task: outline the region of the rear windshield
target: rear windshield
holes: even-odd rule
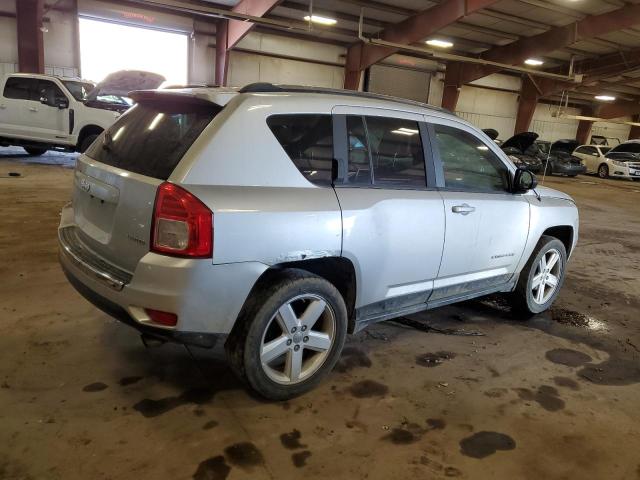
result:
[[[91,158],[102,163],[140,174],[164,180],[168,178],[185,153],[219,111],[220,107],[213,105],[169,102],[165,103],[154,102],[135,105],[93,143],[86,153]]]

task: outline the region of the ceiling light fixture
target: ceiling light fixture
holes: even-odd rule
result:
[[[543,64],[544,63],[542,60],[530,58],[528,59],[526,59],[524,63],[531,66],[539,66]]]
[[[594,97],[596,100],[605,101],[613,101],[617,98],[616,97],[608,95],[597,95]]]
[[[453,46],[453,43],[449,41],[438,39],[431,39],[424,42],[427,44],[431,46],[443,48],[449,48]]]
[[[337,20],[332,18],[315,15],[311,15],[311,16],[308,15],[304,17],[304,20],[308,22],[311,21],[311,22],[329,26],[337,24]]]

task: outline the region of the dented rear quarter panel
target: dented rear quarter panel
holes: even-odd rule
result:
[[[257,187],[203,186],[185,185],[193,193],[212,209],[214,217],[214,264],[255,261],[270,265],[293,261],[341,255],[341,212],[335,193],[331,187],[324,188],[311,186],[307,188],[269,187]]]

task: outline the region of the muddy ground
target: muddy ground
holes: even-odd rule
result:
[[[231,375],[220,348],[213,351],[191,349],[194,356],[178,345],[145,350],[135,331],[117,323],[82,299],[67,283],[57,263],[56,232],[60,210],[70,197],[73,158],[55,154],[36,159],[18,155],[17,150],[0,149],[0,430],[0,479],[153,479],[326,478],[337,479],[456,478],[479,479],[640,479],[640,298],[640,184],[587,177],[547,179],[546,184],[572,194],[580,207],[582,236],[569,267],[568,278],[554,310],[529,321],[514,320],[499,298],[470,302],[417,315],[411,318],[439,328],[481,332],[485,336],[457,336],[421,331],[388,321],[350,338],[338,367],[320,388],[300,398],[284,403],[265,402],[248,394]]]

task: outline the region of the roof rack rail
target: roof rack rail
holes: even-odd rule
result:
[[[453,115],[453,113],[443,108],[412,100],[369,92],[362,92],[350,90],[294,85],[286,85],[274,84],[267,82],[257,82],[246,85],[237,92],[242,93],[277,93],[284,92],[307,93],[316,93],[356,97],[391,101],[447,113]]]

